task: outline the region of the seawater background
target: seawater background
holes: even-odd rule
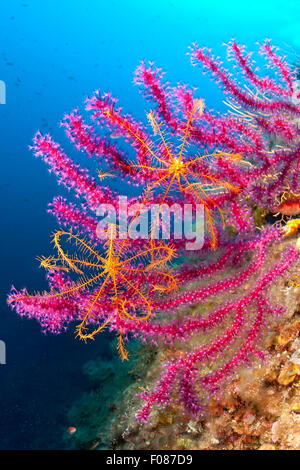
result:
[[[84,98],[96,89],[113,92],[125,110],[142,120],[147,106],[132,83],[133,71],[142,59],[151,60],[167,71],[167,78],[174,84],[180,81],[196,86],[209,107],[222,109],[222,92],[199,71],[191,66],[186,55],[188,46],[193,42],[210,47],[218,54],[224,57],[225,51],[221,45],[233,37],[253,49],[256,41],[271,38],[291,56],[300,49],[300,4],[298,0],[277,1],[271,0],[246,2],[217,0],[213,2],[198,0],[116,0],[112,1],[94,0],[11,0],[0,3],[0,79],[5,81],[7,89],[7,105],[0,105],[0,151],[1,161],[0,184],[1,210],[1,284],[0,337],[7,344],[7,365],[0,365],[0,449],[64,448],[69,444],[61,439],[63,432],[70,424],[67,419],[68,409],[89,386],[81,372],[83,364],[99,355],[106,359],[111,359],[109,335],[98,336],[96,343],[86,345],[74,339],[72,331],[58,336],[42,335],[37,322],[20,319],[6,307],[6,296],[12,283],[19,288],[25,286],[30,290],[46,288],[44,274],[34,259],[37,255],[49,253],[49,235],[57,226],[55,220],[45,212],[47,204],[56,194],[66,194],[62,187],[58,188],[55,177],[49,174],[44,163],[34,158],[28,147],[36,130],[49,131],[78,162],[93,169],[93,163],[72,149],[58,125],[64,113],[83,105]]]

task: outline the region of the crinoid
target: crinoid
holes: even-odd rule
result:
[[[155,153],[150,149],[152,160],[152,165],[137,165],[142,169],[151,172],[154,176],[153,181],[148,184],[148,190],[155,190],[160,187],[165,189],[161,199],[160,208],[164,204],[170,191],[178,191],[185,196],[184,200],[191,202],[202,204],[207,218],[208,226],[211,236],[210,242],[213,249],[216,249],[216,238],[215,234],[213,210],[217,209],[221,216],[224,225],[225,225],[222,210],[218,202],[214,199],[214,195],[222,194],[226,191],[239,192],[239,187],[219,177],[210,170],[208,161],[219,157],[231,159],[232,161],[242,159],[241,155],[226,153],[215,153],[193,157],[186,155],[185,148],[192,126],[193,118],[196,114],[199,119],[202,115],[204,107],[204,102],[200,99],[194,99],[193,106],[183,131],[182,142],[175,149],[165,137],[159,120],[152,110],[148,115],[148,119],[151,124],[155,136],[158,134],[161,140],[159,147],[159,152]],[[156,221],[154,221],[152,230],[155,229]]]
[[[139,180],[146,184],[145,201],[149,201],[148,194],[152,192],[156,194],[160,209],[169,199],[173,202],[203,204],[210,236],[210,241],[212,248],[217,247],[214,220],[214,212],[216,208],[220,214],[224,224],[223,214],[221,206],[224,198],[224,193],[231,194],[236,194],[241,190],[237,181],[231,182],[221,175],[219,168],[221,159],[225,160],[228,166],[229,161],[236,163],[243,159],[241,155],[223,151],[218,151],[200,156],[192,145],[193,121],[201,119],[204,108],[204,100],[195,98],[186,117],[186,121],[182,121],[177,133],[179,144],[169,135],[165,135],[163,128],[164,124],[154,111],[150,111],[147,116],[155,137],[159,140],[155,143],[144,130],[140,128],[127,116],[122,116],[120,109],[115,109],[115,101],[108,96],[102,97],[96,95],[88,101],[88,109],[94,110],[93,118],[105,123],[118,135],[131,142],[137,153],[137,163],[130,163]],[[158,223],[159,214],[152,225],[152,231],[154,231]]]
[[[72,272],[81,276],[75,281],[66,282],[64,287],[33,295],[25,292],[11,296],[10,303],[25,303],[31,299],[39,303],[55,301],[59,298],[71,298],[78,293],[78,313],[77,318],[81,321],[76,328],[77,334],[83,340],[92,339],[106,327],[110,324],[112,329],[118,330],[118,348],[123,360],[128,358],[122,334],[122,316],[135,321],[138,330],[138,324],[147,320],[152,314],[151,299],[155,293],[166,292],[176,288],[176,281],[166,264],[174,257],[174,247],[161,244],[155,247],[147,247],[137,250],[126,240],[117,240],[114,236],[117,228],[111,223],[108,228],[107,239],[102,254],[84,239],[70,231],[59,230],[54,233],[53,241],[59,256],[39,257],[40,265],[51,272],[60,271]],[[70,253],[63,248],[63,243],[70,243],[74,252]],[[97,325],[90,332],[91,324]]]

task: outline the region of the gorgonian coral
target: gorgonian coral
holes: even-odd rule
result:
[[[230,112],[223,115],[207,109],[203,97],[197,96],[196,89],[185,85],[172,86],[164,80],[163,72],[152,64],[141,63],[135,72],[135,82],[152,108],[148,113],[148,127],[122,111],[111,94],[97,92],[87,100],[87,110],[92,112],[92,120],[101,127],[100,133],[96,132],[95,125],[86,123],[77,109],[64,117],[62,126],[77,149],[96,159],[100,167],[98,184],[87,168],[82,169],[69,158],[51,136],[37,133],[32,147],[36,156],[42,157],[57,176],[60,183],[73,190],[82,203],[80,208],[59,196],[54,199],[49,209],[66,228],[56,232],[54,239],[58,255],[41,258],[41,265],[48,270],[49,291],[31,296],[25,289],[20,292],[13,289],[8,301],[19,314],[38,319],[45,331],[58,332],[74,319],[80,322],[76,330],[83,339],[92,338],[105,327],[118,332],[121,356],[127,359],[124,341],[130,334],[156,343],[181,344],[181,349],[163,367],[162,375],[151,391],[140,395],[147,402],[137,418],[147,420],[154,404],[165,405],[176,399],[183,403],[186,411],[199,415],[203,406],[204,390],[214,394],[224,379],[229,378],[239,365],[251,360],[252,356],[264,357],[257,344],[270,316],[278,315],[282,309],[271,304],[268,294],[271,284],[299,262],[299,252],[291,245],[286,248],[278,262],[270,264],[268,258],[269,248],[290,232],[298,228],[297,222],[290,222],[286,229],[275,227],[256,230],[253,207],[258,206],[273,210],[278,206],[278,198],[285,192],[298,194],[299,174],[299,95],[294,85],[295,74],[273,46],[267,41],[260,47],[260,52],[274,69],[274,76],[259,75],[256,66],[243,47],[232,40],[227,46],[229,58],[242,74],[243,85],[206,49],[193,45],[190,52],[192,64],[202,66],[225,91]],[[157,215],[145,236],[122,240],[111,236],[103,240],[98,237],[96,212],[102,203],[118,211],[118,193],[102,183],[113,175],[122,179],[139,194],[127,198],[129,211],[138,206],[136,214],[130,214],[130,224],[140,224],[139,216],[155,204],[161,209],[166,204],[201,204],[204,209],[207,231],[202,253],[194,253],[194,264],[184,262],[170,265],[175,252],[186,256],[184,241],[174,236],[163,243],[151,235],[164,223]],[[123,139],[132,148],[131,155],[114,141]],[[60,240],[65,237],[73,246],[71,254],[63,248]],[[108,229],[118,236],[118,224]],[[73,277],[79,274],[84,277],[78,280]],[[224,293],[231,295],[224,301]]]

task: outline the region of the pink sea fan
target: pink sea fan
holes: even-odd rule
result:
[[[125,353],[123,339],[132,335],[156,343],[162,342],[172,346],[179,342],[184,345],[179,355],[171,358],[163,367],[162,375],[151,391],[142,393],[141,397],[146,402],[138,417],[142,422],[147,420],[154,405],[164,406],[172,402],[176,395],[187,411],[193,414],[201,413],[205,404],[205,393],[215,393],[240,365],[252,359],[253,355],[263,358],[258,343],[269,317],[281,314],[281,307],[273,306],[267,295],[272,282],[298,264],[299,254],[292,246],[288,247],[278,262],[271,265],[268,261],[271,246],[279,242],[282,235],[281,228],[266,228],[258,233],[253,215],[254,205],[271,209],[277,196],[288,188],[297,193],[299,184],[300,156],[299,127],[300,108],[293,98],[295,74],[268,40],[260,48],[260,52],[277,73],[274,77],[261,74],[245,47],[232,40],[227,47],[229,59],[237,65],[234,77],[209,50],[193,45],[190,52],[192,64],[203,67],[223,89],[229,99],[231,111],[223,115],[208,109],[203,98],[198,96],[196,88],[185,84],[174,86],[167,82],[163,71],[151,63],[142,62],[136,69],[134,81],[152,108],[148,115],[148,125],[138,121],[131,115],[123,111],[112,94],[96,92],[86,102],[86,109],[91,112],[93,124],[87,123],[77,109],[65,115],[61,125],[77,150],[96,160],[101,168],[99,182],[87,168],[82,168],[71,159],[49,134],[36,133],[32,148],[36,156],[43,158],[60,183],[74,192],[79,202],[78,206],[61,197],[54,198],[48,209],[70,232],[63,232],[74,238],[74,229],[88,237],[79,242],[91,253],[90,243],[97,243],[97,262],[63,253],[58,244],[59,256],[43,259],[44,267],[50,269],[47,278],[52,296],[46,293],[28,295],[26,289],[19,291],[13,288],[8,301],[19,315],[38,319],[43,330],[58,333],[76,319],[85,325],[103,325],[119,332],[119,348]],[[102,181],[111,176],[110,172],[140,192],[127,198],[129,207],[137,203],[154,204],[203,204],[210,232],[206,236],[200,260],[198,254],[193,265],[184,263],[167,268],[161,254],[164,248],[186,255],[184,241],[172,239],[163,245],[146,239],[128,241],[125,248],[129,261],[136,260],[134,253],[157,252],[148,263],[138,262],[126,266],[127,275],[122,277],[117,269],[122,242],[118,240],[106,258],[102,254],[108,246],[96,236],[97,221],[95,213],[100,204],[109,204],[116,209],[119,193]],[[99,271],[95,277],[114,269],[116,274],[105,281],[105,289],[93,284],[87,278],[75,285],[72,276],[83,266]],[[170,294],[161,281],[167,277],[176,279],[178,291]],[[134,314],[146,300],[149,315],[142,319]],[[224,300],[225,293],[230,294],[230,300]],[[239,70],[243,83],[236,78]],[[126,142],[127,151],[122,148],[122,141]],[[209,308],[208,301],[214,302],[214,307]],[[224,230],[229,224],[231,232]],[[211,247],[217,249],[212,256]],[[129,304],[132,315],[126,310]],[[196,315],[191,307],[197,307]]]

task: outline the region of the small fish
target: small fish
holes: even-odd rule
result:
[[[276,209],[276,213],[279,213],[286,216],[295,216],[299,214],[300,214],[300,198],[291,198],[286,200],[279,204],[279,205]]]
[[[68,429],[68,433],[71,435],[72,435],[77,431],[76,427],[72,426],[71,425]]]
[[[99,446],[100,442],[98,441],[94,443],[89,449],[89,450],[93,450],[97,448]]]
[[[110,173],[106,172],[103,172],[99,170],[98,175],[99,179],[102,181],[104,178],[109,177],[114,177],[114,175]]]
[[[113,139],[117,139],[120,137],[116,134],[113,133],[113,131],[110,135],[110,138]]]

